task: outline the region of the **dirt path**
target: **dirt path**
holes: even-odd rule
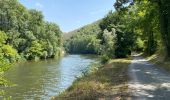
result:
[[[142,57],[136,56],[133,60],[131,64],[129,65],[129,69],[128,71],[130,79],[131,79],[129,83],[129,90],[131,94],[133,100],[170,100],[170,74],[163,69],[155,65],[150,63]]]

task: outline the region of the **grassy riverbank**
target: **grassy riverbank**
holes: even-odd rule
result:
[[[71,87],[69,87],[66,91],[62,93],[58,96],[56,97],[52,97],[52,100],[92,100],[109,98],[113,99],[117,98],[118,99],[127,98],[128,95],[127,90],[128,88],[127,83],[128,79],[127,70],[129,63],[130,65],[131,60],[127,59],[116,59],[109,61],[109,62],[100,68],[96,71],[85,76],[76,80]]]

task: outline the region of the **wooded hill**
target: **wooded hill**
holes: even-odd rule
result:
[[[97,21],[92,23],[84,26],[75,30],[71,31],[72,32],[63,33],[63,39],[65,40],[69,39],[75,35],[78,34],[83,34],[81,33],[86,34],[92,34],[90,33],[95,34],[100,32],[99,22],[100,24],[101,20],[99,20]]]
[[[91,27],[91,25],[89,25],[79,30],[77,30],[70,33],[73,34],[71,38],[66,41],[65,44],[66,51],[70,53],[96,54],[100,54],[105,58],[103,59],[116,58],[122,58],[126,57],[131,54],[132,51],[135,51],[142,52],[147,55],[151,55],[153,54],[161,48],[157,48],[159,47],[163,47],[165,46],[164,52],[166,52],[167,57],[170,57],[169,54],[170,50],[169,43],[170,39],[169,30],[169,12],[169,8],[170,2],[167,0],[162,1],[160,0],[156,1],[148,0],[135,0],[131,2],[128,0],[116,0],[118,1],[114,4],[116,11],[114,12],[110,11],[97,25],[97,27]]]

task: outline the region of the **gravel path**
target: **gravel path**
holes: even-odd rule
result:
[[[161,68],[155,65],[150,63],[142,57],[136,56],[133,60],[131,64],[129,65],[129,69],[128,71],[130,79],[131,79],[129,83],[129,90],[131,94],[132,98],[132,100],[170,100],[170,74],[168,72]]]

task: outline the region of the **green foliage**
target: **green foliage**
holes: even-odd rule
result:
[[[7,61],[8,62],[14,62],[18,60],[19,56],[17,52],[12,46],[5,44],[7,39],[7,34],[6,36],[5,32],[0,31],[0,59],[3,60],[3,59]]]
[[[135,45],[135,47],[134,47],[136,51],[143,51],[144,47],[144,42],[145,41],[141,40],[141,38],[137,38]]]
[[[127,57],[127,55],[131,54],[132,47],[134,43],[135,39],[135,35],[133,31],[134,30],[126,29],[127,26],[125,25],[128,23],[128,19],[124,16],[118,13],[109,12],[109,14],[98,23],[97,24],[95,23],[84,27],[79,30],[75,31],[74,35],[69,39],[65,41],[65,47],[67,52],[72,53],[94,54],[99,54],[104,56],[102,57],[104,62],[108,60],[109,58],[113,58],[117,57],[119,58],[123,57]],[[96,24],[97,27],[90,27],[88,26],[93,26]]]
[[[3,75],[4,71],[8,70],[11,66],[11,63],[23,60],[37,60],[41,58],[41,59],[52,58],[56,56],[61,52],[62,44],[61,33],[60,28],[56,24],[44,21],[43,17],[42,12],[33,9],[29,10],[27,9],[16,0],[0,0],[0,86],[11,86],[11,83],[4,79]],[[5,94],[3,90],[0,90],[0,95],[4,95]],[[12,98],[8,97],[3,99],[7,100],[9,100]]]
[[[66,33],[68,34],[72,34],[73,35],[69,38],[65,34],[65,39],[68,39],[66,40],[65,40],[64,44],[65,50],[69,53],[75,53],[90,54],[99,54],[100,52],[100,39],[98,39],[97,34],[99,34],[101,31],[99,27],[99,23],[100,21],[95,22],[97,23],[93,23],[84,27],[81,27],[83,28],[77,30],[70,33]]]
[[[96,35],[77,35],[77,36],[70,39],[66,41],[65,47],[67,52],[70,53],[75,53],[90,54],[97,54],[98,52],[100,40],[97,39]]]
[[[18,60],[19,56],[17,52],[12,46],[8,45],[4,45],[4,47],[3,45],[1,49],[2,51],[2,55],[3,55],[5,59],[9,60],[9,62],[14,62]]]
[[[1,48],[0,50],[1,56],[5,59],[10,62],[14,62],[20,60],[19,58],[30,60],[40,58],[50,58],[55,57],[56,53],[62,49],[57,49],[62,47],[61,34],[62,33],[57,25],[53,23],[47,22],[44,21],[42,12],[33,9],[29,10],[27,9],[16,0],[1,0],[0,3],[0,10],[1,8],[0,15],[0,44]]]
[[[118,32],[117,35],[116,47],[115,52],[115,56],[118,58],[123,58],[129,56],[127,55],[131,55],[131,47],[132,49],[134,43],[134,39],[133,35],[134,37],[133,33],[129,32],[124,33],[122,32]]]
[[[101,32],[101,30],[99,26],[99,23],[102,21],[100,20],[98,21],[97,21],[91,24],[85,26],[81,28],[68,33],[63,34],[64,40],[70,39],[70,38],[75,36],[73,35],[81,34],[83,34],[88,35],[86,34],[90,35],[93,34],[97,34]]]
[[[130,0],[117,0],[115,4],[115,9],[116,7],[117,11],[121,11],[123,9],[121,8],[126,8],[130,7],[136,8],[132,11],[138,14],[136,17],[137,17],[137,21],[135,18],[136,25],[138,22],[137,28],[141,29],[143,32],[144,38],[145,36],[144,40],[146,40],[145,47],[146,45],[145,49],[146,53],[150,55],[154,53],[157,49],[157,42],[163,41],[165,46],[166,46],[167,57],[170,57],[170,20],[170,9],[169,4],[170,6],[170,1],[168,0],[133,0],[133,2],[130,2]],[[133,4],[128,6],[127,6],[127,3]],[[141,22],[141,25],[139,25],[139,22]],[[147,38],[148,36],[148,40]]]
[[[28,57],[27,59],[36,59],[38,57],[42,56],[42,46],[39,42],[38,44],[38,41],[32,41],[31,45],[27,51],[26,49],[26,53]]]
[[[91,26],[95,26],[95,24],[87,25],[87,26],[75,31],[71,32],[73,36],[65,42],[66,51],[70,53],[88,53],[99,54],[103,55],[103,60],[106,61],[110,58],[122,58],[126,57],[131,54],[132,51],[138,51],[143,52],[148,55],[152,55],[156,52],[158,48],[158,44],[159,44],[163,41],[166,47],[168,54],[169,57],[170,53],[170,37],[169,32],[170,34],[169,28],[170,24],[169,23],[169,11],[170,11],[168,6],[170,2],[167,0],[162,1],[148,0],[135,0],[131,3],[130,0],[117,0],[115,4],[114,5],[116,9],[116,11],[114,12],[110,11],[106,17],[99,21],[96,25],[97,27],[93,27]],[[92,45],[90,50],[87,45],[89,44],[93,44],[92,40],[99,41]],[[93,31],[95,30],[101,30],[99,31]],[[93,39],[88,37],[94,37]],[[93,52],[89,52],[91,51],[95,51],[95,53]]]
[[[0,32],[0,46],[2,46],[6,41],[7,37],[5,33],[1,31]]]
[[[101,23],[100,24],[101,29],[104,30],[99,36],[99,37],[102,41],[101,44],[104,44],[105,48],[106,47],[104,50],[105,50],[108,52],[106,53],[105,54],[110,58],[116,57],[117,58],[127,57],[127,55],[131,54],[131,50],[134,43],[135,39],[134,40],[135,35],[133,31],[133,30],[128,29],[128,24],[127,24],[129,20],[125,14],[123,16],[123,12],[109,12],[109,14],[104,18],[103,19]],[[112,34],[108,37],[106,38],[109,39],[109,37],[115,37],[110,40],[110,41],[114,42],[112,43],[113,44],[108,46],[106,45],[107,43],[104,38],[105,36],[105,30],[108,30],[113,33],[114,34]],[[107,51],[107,49],[106,48],[110,48],[112,48],[108,51]]]
[[[5,85],[6,81],[2,78],[1,73],[2,73],[10,68],[10,64],[17,61],[26,60],[33,60],[31,59],[37,60],[41,58],[43,59],[55,57],[57,53],[61,51],[62,44],[61,33],[62,33],[57,25],[53,23],[45,22],[43,18],[43,16],[41,12],[36,10],[29,10],[27,9],[16,0],[0,0],[0,85]]]
[[[103,31],[103,36],[102,41],[103,39],[102,46],[102,53],[100,53],[104,56],[102,57],[105,61],[106,60],[109,58],[113,58],[115,55],[115,46],[116,38],[115,29],[112,29],[112,31],[110,33],[107,29]]]
[[[101,61],[102,63],[106,63],[111,59],[107,56],[109,55],[102,55],[101,57]]]

